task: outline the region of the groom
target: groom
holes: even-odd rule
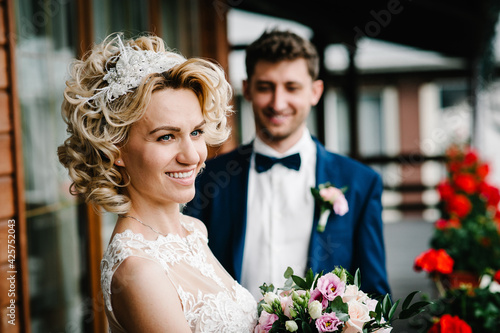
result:
[[[327,151],[307,130],[306,121],[312,107],[318,103],[323,91],[323,82],[318,80],[319,62],[317,51],[311,43],[290,32],[273,30],[265,33],[247,48],[246,60],[247,80],[243,81],[244,96],[252,104],[255,122],[256,137],[250,144],[241,146],[234,151],[208,161],[205,171],[197,178],[197,196],[187,205],[185,213],[197,217],[207,225],[211,249],[225,268],[259,300],[261,296],[258,287],[264,282],[281,286],[284,281],[283,274],[289,265],[297,275],[303,275],[309,267],[315,272],[329,272],[336,266],[342,266],[354,274],[357,268],[361,270],[362,290],[369,293],[385,294],[389,292],[385,263],[381,202],[382,184],[380,177],[369,168],[353,160]],[[349,211],[343,216],[331,213],[323,232],[317,232],[320,209],[309,189],[328,182],[339,188],[347,188],[345,194]]]

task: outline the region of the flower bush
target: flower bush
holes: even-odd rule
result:
[[[467,323],[456,316],[452,316],[447,314],[441,317],[432,327],[428,332],[431,333],[445,333],[449,332],[464,333],[472,333],[472,329]]]
[[[430,242],[431,248],[421,254],[415,259],[414,266],[415,271],[425,271],[436,283],[440,296],[430,308],[428,319],[428,332],[434,333],[443,332],[497,332],[500,327],[500,294],[491,285],[496,285],[500,279],[500,214],[498,208],[500,200],[500,190],[486,181],[490,169],[488,164],[482,161],[474,150],[466,146],[453,145],[446,151],[446,166],[447,176],[437,187],[440,199],[441,218],[436,221],[434,231]],[[480,284],[480,277],[490,282]]]
[[[440,203],[441,217],[435,224],[434,232],[430,242],[432,249],[445,251],[453,261],[453,271],[464,271],[473,273],[479,276],[489,269],[500,270],[500,214],[498,210],[498,205],[500,201],[500,190],[488,183],[487,178],[489,171],[489,165],[480,160],[476,152],[468,147],[461,147],[454,145],[446,151],[446,161],[447,177],[437,187],[440,197]],[[420,264],[425,263],[430,258],[419,258],[419,263],[415,262],[415,268],[424,270],[430,273],[448,274],[452,272],[438,272],[430,271]]]
[[[445,332],[458,332],[469,333],[473,332],[490,333],[496,333],[500,328],[500,292],[495,292],[491,291],[491,285],[495,282],[491,282],[483,286],[474,288],[463,286],[459,288],[446,290],[444,296],[435,301],[430,307],[427,313],[428,325],[432,325],[429,330],[428,333]]]
[[[488,183],[487,178],[489,171],[489,165],[481,160],[475,151],[468,147],[461,147],[454,145],[447,150],[446,159],[447,177],[437,187],[440,197],[441,218],[436,222],[433,236],[430,242],[433,249],[442,249],[454,260],[453,271],[465,271],[479,275],[483,274],[488,269],[500,270],[500,214],[498,210],[498,205],[500,201],[500,190]]]
[[[391,322],[396,319],[407,319],[421,312],[430,302],[420,301],[410,304],[416,292],[411,293],[403,302],[401,311],[397,317],[395,315],[400,300],[393,304],[388,294],[379,302],[359,289],[359,270],[354,277],[342,268],[337,268],[330,273],[313,275],[312,270],[308,271],[305,278],[294,275],[292,269],[288,268],[284,275],[287,280],[284,286],[276,291],[273,285],[268,286],[265,282],[260,288],[264,298],[259,303],[259,321],[253,333],[300,332],[325,332],[366,333],[371,332],[386,333],[392,331]]]

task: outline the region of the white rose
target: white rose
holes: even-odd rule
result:
[[[369,299],[364,302],[368,307],[370,311],[375,311],[376,307],[378,303],[378,301],[374,299]]]
[[[286,330],[290,332],[294,332],[298,330],[298,326],[296,322],[292,320],[289,320],[285,322],[285,326]]]
[[[357,300],[357,296],[359,291],[359,288],[355,285],[347,285],[343,296],[342,297],[343,302],[346,303],[350,302],[352,300]]]
[[[267,292],[264,296],[264,300],[267,304],[272,305],[274,301],[274,300],[278,299],[278,295],[277,295],[273,292]]]
[[[319,318],[322,314],[322,305],[319,301],[315,300],[308,304],[308,310],[310,315],[312,319],[316,319]]]
[[[348,304],[348,309],[349,319],[346,324],[346,329],[342,332],[347,333],[355,333],[362,332],[363,324],[370,320],[369,311],[368,307],[364,304],[360,302],[355,300],[351,300]]]

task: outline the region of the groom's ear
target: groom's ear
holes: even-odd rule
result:
[[[251,101],[250,83],[248,79],[242,81],[243,93],[244,97],[247,101]]]
[[[311,105],[314,106],[318,103],[323,93],[324,89],[324,82],[321,80],[314,80],[312,84],[312,90],[311,101]]]

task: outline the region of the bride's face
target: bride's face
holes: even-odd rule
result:
[[[185,203],[191,200],[195,193],[194,184],[195,178],[207,157],[207,149],[203,136],[204,120],[199,102],[194,92],[186,89],[165,89],[160,91],[153,93],[151,102],[143,117],[131,126],[128,143],[120,149],[121,153],[122,165],[130,178],[130,184],[127,188],[128,194],[133,203],[139,201],[162,205],[170,202]]]

